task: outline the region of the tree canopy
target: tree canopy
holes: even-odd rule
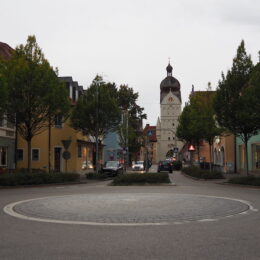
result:
[[[21,45],[16,48],[11,58],[6,61],[4,70],[3,71],[7,86],[7,102],[6,109],[8,120],[16,124],[18,133],[28,142],[28,168],[31,172],[31,158],[30,154],[32,138],[47,129],[50,119],[53,119],[55,114],[68,112],[69,104],[65,87],[59,81],[56,73],[50,65],[36,41],[35,36],[29,36],[25,45]]]
[[[233,64],[231,70],[228,70],[226,76],[222,72],[222,78],[219,82],[214,105],[217,120],[220,126],[224,127],[236,136],[240,136],[245,145],[246,170],[248,175],[248,164],[247,143],[250,138],[257,133],[260,127],[260,120],[259,105],[260,101],[259,96],[259,65],[254,67],[251,60],[251,56],[246,53],[244,41],[242,41],[237,50],[237,54],[233,60]]]

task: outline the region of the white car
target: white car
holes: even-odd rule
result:
[[[144,161],[137,161],[133,163],[132,166],[132,170],[137,171],[143,171],[144,169]]]

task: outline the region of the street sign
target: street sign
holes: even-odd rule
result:
[[[153,135],[153,131],[152,130],[148,130],[147,132],[147,136],[150,137]]]
[[[66,151],[64,151],[62,155],[65,160],[66,160],[70,159],[71,155],[70,152]]]
[[[190,145],[188,149],[188,151],[195,151],[195,149],[193,145]]]
[[[178,147],[174,147],[173,150],[174,153],[178,153]]]
[[[68,150],[69,147],[71,143],[71,140],[62,140],[62,143],[66,151],[67,150]]]

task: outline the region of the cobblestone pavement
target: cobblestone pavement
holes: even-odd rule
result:
[[[72,195],[70,196],[52,197],[28,201],[18,204],[14,207],[14,211],[23,215],[37,218],[61,220],[94,222],[103,223],[166,223],[172,223],[175,221],[191,221],[203,219],[213,219],[243,212],[248,210],[248,205],[234,200],[212,197],[183,194],[171,194],[155,193],[135,194],[128,193],[124,194]]]

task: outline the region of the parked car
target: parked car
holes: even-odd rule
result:
[[[163,160],[165,161],[159,161],[158,168],[158,172],[165,171],[169,171],[167,172],[172,173],[173,168],[172,166],[172,162],[168,160]]]
[[[117,176],[119,174],[123,174],[123,166],[120,162],[116,161],[107,161],[101,169],[101,172],[104,173],[108,173],[108,175]]]
[[[132,166],[132,170],[137,171],[143,171],[144,169],[144,161],[137,161],[133,163]]]

